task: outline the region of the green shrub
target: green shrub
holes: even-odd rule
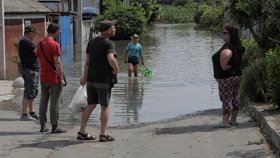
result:
[[[146,20],[148,24],[152,24],[156,22],[160,19],[160,17],[162,14],[162,10],[160,5],[155,2],[157,1],[153,0],[131,0],[131,5],[139,9],[136,10],[140,10],[144,13]]]
[[[276,108],[279,108],[280,106],[280,47],[277,47],[273,49],[275,50],[270,50],[266,53],[267,63],[267,69],[268,87],[270,93],[271,101]]]
[[[193,0],[174,0],[172,4],[175,6],[185,6],[191,3],[193,3]]]
[[[223,6],[215,7],[214,8],[211,6],[204,4],[202,4],[198,6],[196,11],[194,17],[193,16],[195,22],[198,26],[200,28],[205,29],[209,29],[213,31],[219,31],[221,30],[223,26],[224,8]]]
[[[241,84],[241,96],[244,97],[248,97],[253,101],[261,102],[269,100],[268,99],[268,92],[266,82],[267,84],[266,69],[266,65],[267,63],[265,58],[261,58],[253,60],[244,70]]]
[[[160,18],[160,22],[163,23],[184,23],[193,22],[193,18],[195,10],[195,3],[191,3],[191,4],[184,6],[178,6],[168,5],[162,6],[163,11],[163,15]]]
[[[201,17],[206,10],[211,10],[211,7],[207,5],[199,5],[196,10],[194,17],[194,20],[197,25],[201,25],[200,24]]]
[[[107,10],[111,9],[112,8],[118,8],[123,6],[123,4],[122,0],[102,0],[100,5],[100,13],[102,14]]]
[[[144,30],[146,25],[146,21],[143,12],[139,11],[137,8],[133,7],[127,7],[121,6],[119,7],[113,7],[105,11],[103,15],[98,16],[95,22],[96,24],[96,28],[94,29],[98,29],[98,25],[102,20],[109,19],[116,19],[117,21],[116,28],[117,30],[114,39],[119,40],[121,40],[130,39],[131,35],[137,33],[137,34],[141,34]]]
[[[246,67],[248,65],[254,60],[260,57],[258,51],[258,46],[255,40],[253,39],[242,39],[242,45],[244,46],[246,51],[243,59],[243,67]]]
[[[212,9],[208,9],[204,11],[201,17],[200,22],[200,27],[205,28],[210,28],[215,31],[218,31],[222,29],[223,21],[223,10],[218,8],[213,8],[215,9],[210,8]]]

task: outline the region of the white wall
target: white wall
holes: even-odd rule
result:
[[[82,26],[82,31],[83,29],[82,35],[82,39],[83,43],[88,43],[89,41],[90,35],[91,37],[90,33],[91,33],[90,29],[93,28],[94,28],[94,20],[84,20]],[[93,37],[97,36],[97,34],[92,34]]]

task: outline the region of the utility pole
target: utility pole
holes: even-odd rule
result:
[[[2,79],[2,80],[6,78],[6,62],[5,58],[6,60],[5,51],[5,25],[4,20],[5,22],[4,17],[4,0],[0,0],[0,79]]]
[[[82,29],[82,22],[83,24],[82,18],[83,2],[83,0],[77,0],[77,9],[78,13],[77,24],[78,25],[77,28],[77,35],[76,33],[77,37],[76,35],[77,41],[76,39],[77,45],[77,50],[78,52],[82,52],[83,50],[82,45],[83,45],[82,41],[83,43],[82,32],[83,32]]]

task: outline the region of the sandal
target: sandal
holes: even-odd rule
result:
[[[214,128],[228,128],[232,127],[228,124],[220,123],[216,125],[214,125]]]
[[[95,140],[96,138],[92,136],[87,133],[84,134],[80,132],[78,132],[78,134],[77,139],[82,140]]]
[[[100,135],[99,138],[99,142],[113,141],[115,140],[112,136],[108,135]]]
[[[234,121],[236,122],[229,122],[229,124],[233,126],[237,126],[238,124],[238,122]]]

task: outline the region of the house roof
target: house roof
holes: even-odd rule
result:
[[[35,0],[5,0],[4,3],[4,9],[5,13],[48,13],[52,12],[52,11],[42,4],[38,2]]]

